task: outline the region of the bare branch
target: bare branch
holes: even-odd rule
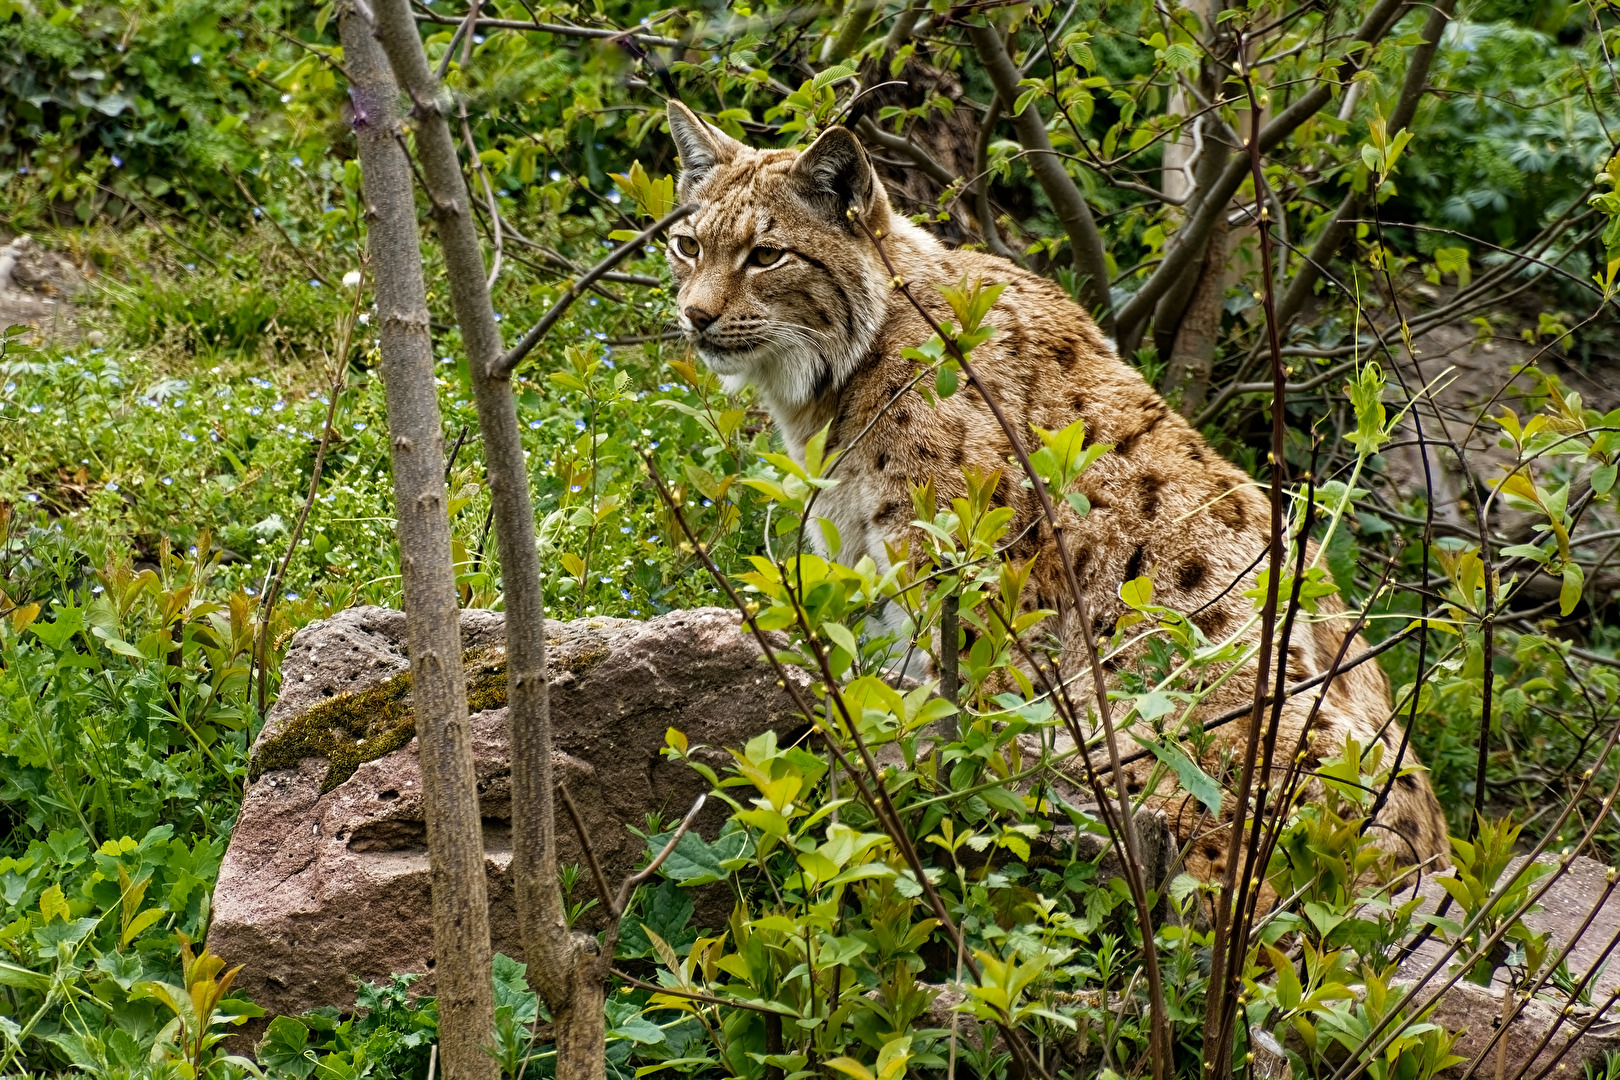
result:
[[[949,188],[960,180],[941,165],[925,150],[906,138],[883,131],[866,115],[857,122],[857,130],[861,137],[892,151],[905,155],[924,172],[943,186]]]
[[[257,704],[259,713],[262,717],[267,711],[267,679],[269,644],[269,631],[275,604],[284,582],[318,493],[325,460],[335,432],[334,420],[338,402],[346,385],[352,332],[359,309],[361,293],[357,286],[353,304],[340,325],[339,352],[328,393],[327,412],[314,460],[307,495],[288,540],[288,547],[278,569],[262,590],[262,611],[255,654],[258,667],[257,690]]]
[[[1109,275],[1101,236],[1084,196],[1054,150],[1038,109],[1031,105],[1012,119],[1021,144],[1029,153],[1029,167],[1052,204],[1068,236],[1083,299],[1106,334],[1115,334],[1115,317],[1109,291]],[[1008,54],[999,30],[991,25],[969,25],[968,34],[1002,103],[1017,102],[1021,75]]]
[[[687,44],[677,39],[626,30],[612,30],[542,22],[495,18],[479,18],[474,27],[478,30],[512,30],[544,33],[579,38],[616,40],[631,40],[644,46],[682,48]],[[445,25],[458,25],[464,20],[430,11],[419,10],[412,14],[416,21]]]
[[[374,34],[372,17],[351,4],[338,4],[338,20],[354,107],[352,117],[361,161],[367,244],[375,279],[382,376],[386,394],[390,455],[415,718],[433,882],[433,934],[446,1080],[482,1080],[499,1075],[499,1067],[483,1049],[494,1040],[488,893],[462,658],[459,611],[452,561],[442,420],[435,381],[431,328],[409,156],[398,138],[400,90]]]
[[[582,818],[565,784],[558,784],[558,791],[564,806],[573,824],[595,884],[598,896],[604,904],[611,904],[611,895],[591,840]],[[612,913],[616,919],[620,913],[614,910]]]
[[[489,366],[489,377],[502,380],[508,379],[518,365],[576,300],[594,284],[648,241],[675,223],[695,212],[698,207],[696,203],[688,203],[677,208],[616,249],[579,278],[552,306],[532,329],[514,346]]]
[[[1159,298],[1165,294],[1203,250],[1203,243],[1228,203],[1250,173],[1249,161],[1241,157],[1233,157],[1204,195],[1194,216],[1177,233],[1162,263],[1117,313],[1120,342],[1140,341],[1141,333]],[[1335,86],[1344,82],[1371,59],[1372,46],[1389,32],[1408,0],[1377,0],[1357,31],[1334,72],[1324,74],[1315,85],[1262,126],[1256,141],[1261,154],[1268,153],[1323,107],[1331,99]]]
[[[650,878],[674,851],[683,837],[689,831],[706,802],[707,794],[700,794],[667,843],[647,866],[626,878],[622,884],[614,901],[612,912],[615,918],[621,918],[636,887]]]
[[[1308,256],[1300,264],[1287,290],[1279,302],[1277,316],[1283,333],[1303,309],[1322,273],[1322,269],[1333,258],[1348,236],[1364,196],[1352,189],[1319,235]],[[1423,41],[1413,49],[1400,95],[1390,118],[1388,130],[1393,134],[1411,123],[1424,90],[1438,45],[1457,0],[1436,0],[1423,29]]]

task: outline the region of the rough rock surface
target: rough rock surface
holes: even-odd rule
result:
[[[32,326],[38,333],[28,344],[38,344],[47,339],[67,340],[77,337],[75,311],[70,299],[84,284],[84,275],[67,257],[48,248],[28,236],[17,236],[0,241],[0,328],[15,324]]]
[[[215,892],[209,947],[232,962],[246,964],[237,986],[273,1015],[353,1001],[353,978],[380,980],[396,972],[430,972],[434,965],[420,777],[414,742],[360,766],[352,776],[323,796],[326,760],[306,757],[297,768],[269,770],[249,786]],[[667,727],[684,731],[699,758],[719,771],[731,759],[723,752],[770,728],[787,735],[803,722],[732,611],[702,609],[673,613],[647,622],[601,619],[547,624],[558,773],[579,808],[610,883],[632,869],[646,846],[627,826],[644,828],[650,811],[677,820],[708,786],[691,768],[659,756]],[[300,631],[283,661],[283,691],[255,748],[261,748],[307,710],[340,694],[361,691],[408,669],[403,613],[369,606],[352,609]],[[520,959],[510,876],[509,751],[505,708],[474,714],[472,727],[486,848],[494,948]],[[470,610],[462,618],[463,643],[468,650],[499,646],[503,639],[502,615]],[[584,862],[573,828],[559,824],[559,857],[564,865]],[[696,827],[711,839],[724,817],[723,806],[711,802]],[[592,894],[587,874],[578,900]]]
[[[1460,1035],[1452,1051],[1467,1060],[1441,1075],[1462,1078],[1475,1057],[1486,1051],[1475,1076],[1496,1077],[1498,1060],[1505,1063],[1504,1077],[1535,1076],[1545,1068],[1549,1077],[1580,1076],[1583,1063],[1602,1060],[1604,1053],[1620,1051],[1620,1026],[1613,1007],[1600,1017],[1594,1007],[1576,1002],[1566,1016],[1567,995],[1549,983],[1514,1016],[1505,1033],[1492,1044],[1506,1012],[1510,1014],[1519,1000],[1503,1001],[1510,992],[1508,969],[1498,968],[1489,988],[1460,980],[1443,994],[1435,1010],[1434,1021]],[[1607,958],[1620,940],[1620,889],[1606,890],[1612,870],[1595,860],[1577,856],[1540,900],[1540,910],[1525,915],[1526,926],[1548,936],[1549,959],[1556,959],[1574,936],[1566,961],[1571,978],[1579,979],[1596,969],[1584,996],[1600,1008],[1620,989],[1620,961]],[[1401,966],[1400,979],[1416,980],[1439,962],[1447,948],[1431,937]],[[1423,911],[1434,911],[1446,894],[1431,878],[1419,888],[1425,899]],[[1419,991],[1425,998],[1450,977],[1452,968],[1445,964]],[[1501,880],[1504,884],[1525,863],[1522,857],[1513,861]],[[1454,904],[1446,916],[1461,922],[1460,911]]]

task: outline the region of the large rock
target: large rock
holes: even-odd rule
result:
[[[1485,1052],[1476,1076],[1495,1078],[1499,1061],[1505,1065],[1504,1077],[1535,1076],[1545,1068],[1551,1077],[1579,1076],[1583,1065],[1620,1049],[1620,1024],[1613,1019],[1614,1008],[1598,1013],[1620,989],[1620,960],[1608,959],[1620,936],[1620,891],[1606,888],[1613,871],[1600,862],[1576,856],[1540,899],[1539,908],[1523,917],[1528,928],[1548,936],[1549,962],[1568,949],[1565,959],[1572,980],[1593,973],[1583,997],[1592,1004],[1574,1002],[1549,979],[1534,998],[1525,1001],[1511,982],[1509,968],[1498,967],[1489,988],[1461,980],[1444,992],[1434,1009],[1433,1020],[1459,1036],[1452,1050],[1466,1062],[1443,1072],[1447,1078],[1462,1078],[1474,1058]],[[1456,963],[1468,955],[1466,950],[1442,963],[1447,947],[1432,937],[1410,955],[1400,969],[1401,982],[1421,980],[1430,969],[1438,969],[1418,991],[1423,1001],[1450,978]],[[1436,911],[1446,894],[1430,877],[1421,884],[1422,912]],[[1504,884],[1525,865],[1523,856],[1511,862],[1500,880]],[[1454,903],[1446,915],[1459,923],[1465,919]],[[1543,861],[1556,866],[1557,857],[1545,856]],[[1508,1029],[1497,1036],[1506,1019]]]
[[[410,730],[404,616],[398,610],[355,608],[298,632],[282,665],[282,692],[255,747],[253,774],[216,889],[209,947],[229,961],[247,965],[236,985],[274,1015],[352,1001],[355,977],[377,981],[397,972],[431,972],[433,965],[428,863],[416,746]],[[601,619],[547,624],[557,774],[574,799],[611,887],[637,864],[646,843],[628,828],[646,829],[650,812],[677,821],[708,786],[689,766],[659,756],[670,726],[686,733],[697,757],[718,771],[731,761],[723,750],[770,729],[786,736],[804,723],[733,611],[703,609],[673,613],[647,622]],[[508,720],[504,702],[504,672],[498,666],[504,623],[496,612],[466,611],[461,621],[475,711],[471,721],[485,839],[494,949],[520,958],[510,877]],[[559,861],[585,864],[573,827],[559,821]],[[724,806],[712,801],[695,826],[711,839],[724,819]],[[575,900],[594,896],[589,873],[581,875]]]

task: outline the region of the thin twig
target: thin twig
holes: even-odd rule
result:
[[[538,323],[491,368],[490,375],[494,378],[507,379],[519,364],[569,308],[588,288],[651,239],[673,224],[687,217],[698,209],[698,204],[690,203],[680,206],[649,226],[634,238],[617,248],[573,283],[567,291],[555,301]]]
[[[593,877],[598,895],[604,904],[609,903],[611,895],[588,833],[582,818],[577,809],[565,784],[558,784],[558,792],[575,829],[588,865]]]
[[[707,794],[700,794],[689,811],[663,848],[645,868],[627,877],[621,885],[612,909],[615,917],[621,917],[635,888],[648,879],[674,851],[683,837],[689,831],[706,802]]]
[[[363,288],[357,284],[353,305],[342,327],[336,371],[328,393],[327,412],[313,465],[307,496],[290,536],[287,551],[272,581],[263,591],[263,610],[255,653],[257,666],[257,705],[260,717],[265,714],[267,706],[267,683],[269,631],[275,603],[284,582],[303,530],[318,494],[322,469],[333,435],[336,408],[346,382],[353,326],[360,307]]]
[[[571,37],[612,40],[631,40],[646,46],[684,48],[689,44],[677,39],[625,30],[612,30],[542,22],[495,18],[479,18],[474,29],[501,29],[545,33]],[[433,12],[417,10],[414,14],[416,21],[456,26],[461,20]]]

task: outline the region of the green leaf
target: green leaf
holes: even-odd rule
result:
[[[812,81],[812,89],[819,91],[837,81],[856,74],[856,69],[845,65],[837,65],[818,73]]]
[[[608,1038],[622,1038],[644,1045],[654,1045],[665,1041],[665,1033],[662,1028],[640,1016],[634,1016],[615,1025],[608,1033]]]
[[[873,1073],[863,1065],[854,1059],[844,1056],[828,1059],[824,1064],[858,1080],[877,1080]]]
[[[1357,430],[1345,436],[1361,455],[1372,455],[1389,437],[1385,429],[1386,414],[1382,399],[1386,381],[1379,364],[1369,362],[1346,387],[1353,404],[1357,421]],[[1364,147],[1364,153],[1372,148]]]
[[[55,613],[55,620],[48,624],[36,622],[30,626],[30,630],[54,651],[61,652],[75,633],[82,631],[85,627],[83,609],[76,607],[67,607],[57,606]]]
[[[134,953],[110,952],[97,958],[95,966],[109,976],[123,989],[128,990],[145,976],[143,966],[139,958]]]
[[[42,892],[39,901],[39,907],[45,924],[49,924],[52,920],[59,918],[65,922],[71,918],[71,912],[60,885],[54,884]]]
[[[1579,564],[1572,561],[1565,565],[1562,574],[1562,584],[1560,592],[1560,615],[1567,616],[1572,613],[1580,601],[1584,585],[1584,572]]]
[[[0,961],[0,985],[43,993],[50,990],[52,983],[51,977],[5,961]]]
[[[674,850],[659,869],[661,874],[683,886],[694,886],[722,880],[728,875],[722,864],[738,854],[746,842],[746,832],[733,832],[722,837],[712,846],[694,830],[684,834]],[[667,835],[650,838],[649,845],[653,854],[661,850],[668,839]]]
[[[1133,608],[1141,608],[1151,604],[1153,593],[1153,584],[1150,578],[1143,575],[1121,584],[1120,589],[1120,597],[1128,605]]]
[[[1591,476],[1591,484],[1593,491],[1600,495],[1606,495],[1613,487],[1616,479],[1617,467],[1614,463],[1601,466],[1594,470]]]
[[[1138,736],[1133,736],[1138,743],[1151,752],[1175,774],[1182,788],[1195,797],[1218,818],[1221,811],[1223,793],[1217,782],[1175,745],[1167,745]]]
[[[820,631],[836,645],[841,648],[852,657],[859,657],[859,648],[853,633],[846,627],[838,623],[829,622],[821,624]]]
[[[269,1024],[265,1036],[256,1049],[256,1055],[260,1064],[275,1073],[303,1080],[313,1072],[316,1066],[315,1055],[307,1050],[310,1032],[304,1024],[289,1016],[277,1016]]]

